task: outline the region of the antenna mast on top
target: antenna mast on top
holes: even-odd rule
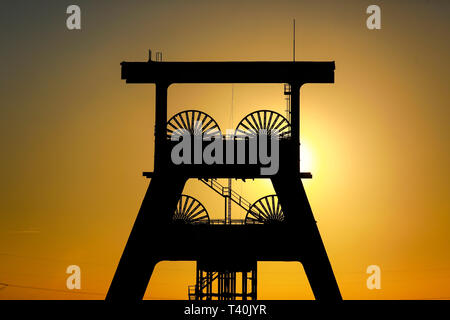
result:
[[[293,19],[293,60],[295,63],[295,19]]]
[[[232,201],[231,197],[232,189],[232,179],[228,177],[228,190],[229,194],[227,198],[225,199],[226,203],[226,208],[227,210],[225,220],[225,224],[231,224],[231,219],[232,221],[231,215],[232,215],[231,211]],[[234,101],[234,83],[232,83],[231,90],[231,111],[230,113],[231,127],[233,127],[233,121]]]

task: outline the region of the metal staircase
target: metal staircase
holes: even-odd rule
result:
[[[222,196],[231,198],[232,201],[246,211],[250,211],[249,210],[251,206],[251,203],[245,199],[240,195],[239,194],[228,187],[226,187],[219,183],[215,178],[208,179],[200,178],[202,179],[198,179],[208,186],[213,190]]]

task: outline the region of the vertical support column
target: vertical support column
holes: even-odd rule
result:
[[[204,274],[203,270],[198,271],[200,272],[200,280],[199,284],[200,290],[200,300],[203,300],[205,296],[204,288],[203,284],[205,280]]]
[[[257,300],[257,268],[255,265],[255,269],[252,270],[252,282],[251,280],[252,286],[252,293],[251,291],[252,300]]]
[[[300,91],[301,83],[296,82],[294,83],[290,83],[291,89],[291,131],[293,147],[293,153],[295,156],[295,167],[298,173],[300,171],[300,167],[299,163],[300,159]]]
[[[224,219],[224,223],[225,225],[227,224],[227,220],[228,204],[228,198],[226,195],[224,198],[224,204],[225,202],[224,209],[225,207]]]
[[[195,300],[199,300],[199,269],[198,260],[196,263],[196,275],[195,292]]]
[[[209,300],[210,298],[209,282],[210,278],[209,280],[209,274],[211,274],[207,271],[206,270],[205,281],[206,297],[205,301],[206,300]]]
[[[209,271],[208,274],[208,290],[209,300],[212,300],[212,272]]]
[[[247,272],[246,270],[242,272],[242,300],[247,300]]]
[[[166,132],[167,114],[167,93],[169,84],[165,82],[156,82],[155,99],[155,143],[154,166],[154,171],[156,171],[168,160],[164,158],[167,154]]]
[[[229,178],[228,181],[228,189],[227,206],[227,213],[226,224],[231,224],[231,205],[232,201],[231,197],[232,183],[232,179]]]
[[[222,291],[220,293],[221,300],[226,300],[227,284],[227,276],[226,271],[222,273],[222,277],[223,285]]]
[[[225,300],[225,294],[227,289],[226,288],[227,284],[226,283],[226,272],[220,273],[221,274],[222,284],[222,289],[220,293],[219,294],[220,300]]]
[[[233,300],[235,300],[237,299],[237,274],[235,271],[234,276],[233,292],[233,295],[234,293]]]

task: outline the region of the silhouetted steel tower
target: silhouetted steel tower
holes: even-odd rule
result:
[[[143,174],[151,180],[107,295],[106,300],[142,300],[155,265],[162,260],[189,260],[197,262],[197,283],[191,292],[194,299],[256,299],[256,261],[297,261],[302,263],[316,299],[333,301],[341,300],[341,295],[302,183],[302,178],[310,178],[312,174],[300,172],[300,87],[306,83],[333,83],[335,64],[331,62],[174,62],[154,61],[150,59],[146,62],[121,62],[122,78],[128,83],[148,83],[156,85],[154,171]],[[200,131],[201,136],[215,132],[221,134],[219,126],[208,114],[197,110],[182,111],[167,120],[167,93],[169,86],[178,83],[287,83],[290,102],[290,121],[274,111],[260,110],[247,115],[237,126],[236,131],[258,135],[259,129],[279,130],[279,171],[273,176],[262,176],[260,168],[267,166],[258,160],[256,164],[225,164],[227,157],[225,143],[238,144],[236,139],[230,141],[221,135],[224,147],[223,164],[173,164],[170,154],[175,142],[170,139],[175,130],[182,128],[189,130],[193,136]],[[237,204],[247,211],[246,220],[225,222],[210,219],[206,208],[194,198],[182,194],[186,181],[191,178],[199,179],[221,195],[227,194]],[[251,204],[232,190],[228,190],[217,182],[217,178],[251,179],[260,178],[270,178],[276,194],[266,196]],[[240,293],[236,289],[236,273],[241,273],[243,279]],[[216,291],[211,287],[214,279],[218,282]],[[202,128],[195,127],[195,121],[202,121]],[[248,277],[253,281],[248,286]]]

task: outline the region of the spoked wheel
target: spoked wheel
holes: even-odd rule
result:
[[[275,224],[284,222],[284,214],[281,208],[281,206],[276,195],[270,195],[261,198],[254,203],[249,209],[246,216],[245,221],[246,224]]]
[[[167,124],[167,137],[169,140],[173,134],[183,135],[183,129],[187,131],[193,135],[200,135],[204,138],[210,137],[212,136],[221,135],[220,127],[214,119],[207,114],[203,112],[196,110],[187,110],[176,114],[171,118],[169,120]]]
[[[199,201],[192,197],[187,195],[181,195],[180,199],[177,205],[175,212],[173,216],[173,222],[177,224],[209,224],[210,219],[207,211],[203,205]]]
[[[242,135],[252,137],[250,138],[257,136],[261,130],[264,130],[269,137],[275,131],[277,131],[280,138],[285,138],[290,137],[291,131],[291,126],[288,120],[280,114],[276,112],[269,110],[259,110],[251,113],[241,120],[236,129],[236,135],[238,136]]]

